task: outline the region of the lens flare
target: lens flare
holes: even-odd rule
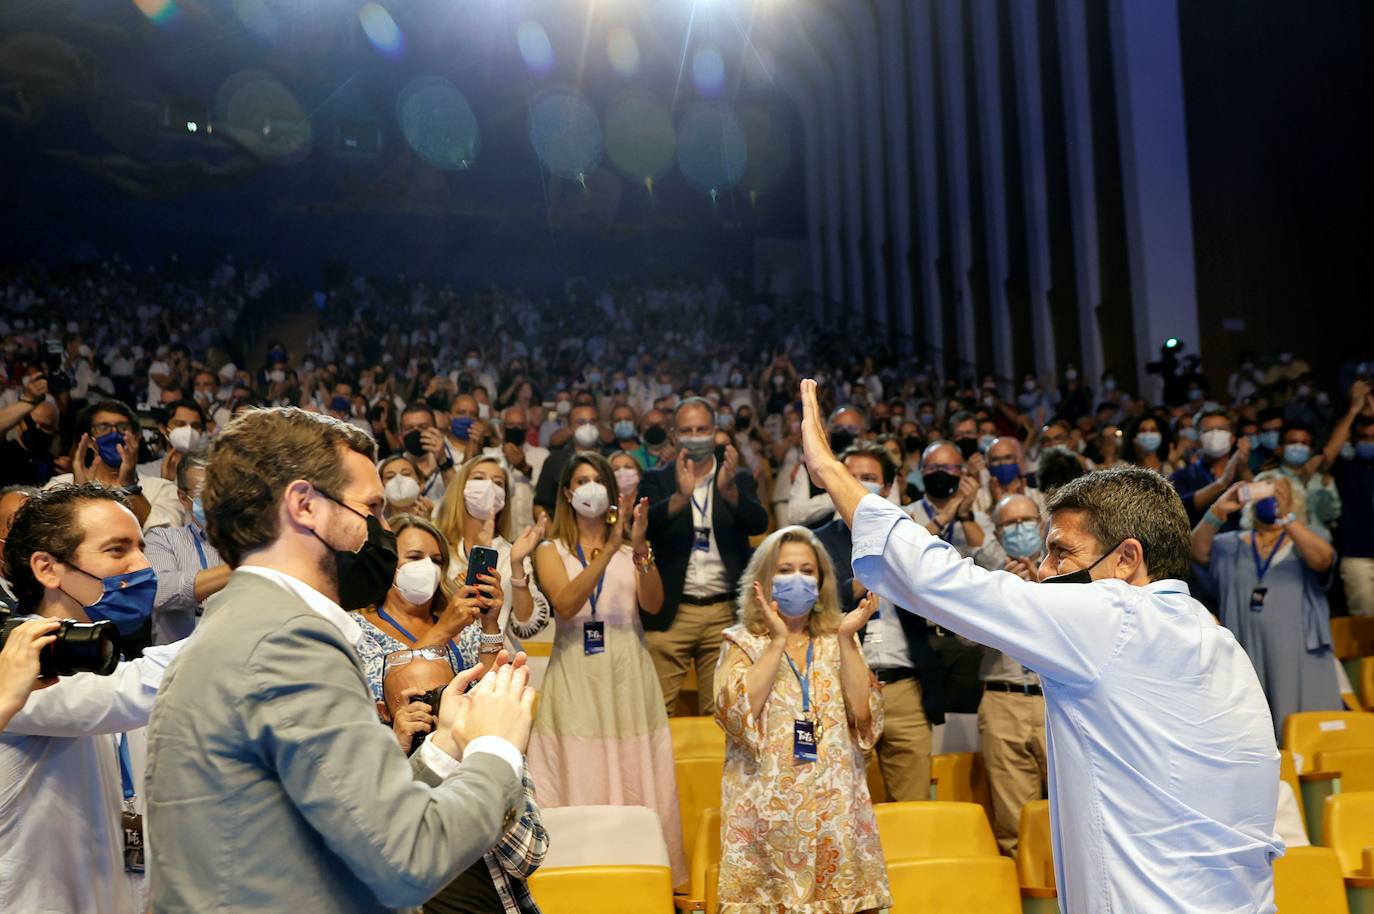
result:
[[[135,5],[150,21],[159,26],[166,26],[175,20],[180,15],[180,10],[172,0],[134,0]]]
[[[517,28],[517,42],[520,53],[527,67],[530,71],[540,75],[546,75],[554,70],[555,56],[551,43],[545,30],[537,21],[525,21]]]
[[[545,168],[554,175],[565,178],[582,180],[599,166],[603,151],[603,140],[599,119],[585,100],[572,89],[559,88],[544,92],[530,107],[530,135],[532,144]]]
[[[393,18],[383,6],[373,1],[363,5],[359,11],[359,19],[364,32],[374,47],[386,57],[396,59],[404,53],[405,47],[404,36]]]
[[[672,122],[666,105],[647,92],[634,89],[618,97],[612,104],[605,118],[605,140],[607,154],[612,163],[623,176],[636,182],[655,181],[663,177],[671,168],[674,160],[675,140]]]
[[[704,96],[711,97],[720,95],[724,88],[725,80],[725,71],[724,62],[718,50],[713,47],[706,47],[697,51],[693,58],[692,67],[693,80],[698,92]]]
[[[407,141],[424,160],[439,168],[447,170],[462,170],[471,166],[476,160],[480,151],[480,130],[475,114],[464,96],[450,83],[441,77],[430,76],[416,79],[403,88],[397,100],[397,117]]]
[[[698,104],[691,108],[680,122],[677,133],[678,157],[679,166],[689,182],[713,195],[734,185],[745,173],[748,163],[747,142],[744,134],[733,115],[729,112]]]
[[[607,37],[607,54],[610,64],[617,74],[625,78],[631,78],[639,71],[640,55],[636,39],[631,31],[618,25],[609,31]]]

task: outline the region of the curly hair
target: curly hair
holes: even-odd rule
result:
[[[4,547],[4,564],[15,595],[21,607],[31,611],[41,603],[45,587],[35,578],[29,560],[35,552],[46,552],[65,563],[69,562],[89,533],[76,523],[76,514],[83,504],[94,501],[109,501],[124,506],[124,498],[111,489],[94,483],[61,485],[34,493],[16,513]]]

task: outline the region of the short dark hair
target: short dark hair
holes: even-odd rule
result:
[[[1049,496],[1063,486],[1085,474],[1082,462],[1075,452],[1064,446],[1056,446],[1044,450],[1039,457],[1036,470],[1037,486],[1044,495]]]
[[[1283,409],[1280,407],[1268,407],[1258,412],[1257,423],[1262,424],[1276,420],[1284,420],[1285,416]]]
[[[30,559],[35,552],[48,552],[63,562],[69,562],[88,534],[76,525],[76,513],[85,502],[108,501],[124,505],[124,499],[113,490],[94,483],[60,485],[35,493],[16,513],[4,547],[5,567],[14,593],[21,607],[27,611],[35,609],[42,602],[44,587],[36,579],[30,566]]]
[[[161,420],[163,424],[169,423],[177,410],[182,408],[194,411],[199,417],[203,425],[207,422],[207,417],[203,408],[196,400],[182,398],[163,404]]]
[[[1229,411],[1220,405],[1213,404],[1202,407],[1194,416],[1194,427],[1200,430],[1202,422],[1206,419],[1215,416],[1220,416],[1227,419],[1229,425],[1232,421]]]
[[[109,412],[123,415],[133,426],[138,426],[140,422],[134,410],[125,403],[114,399],[105,399],[93,403],[85,407],[78,415],[75,428],[84,435],[89,429],[95,415],[102,412]]]
[[[854,456],[868,457],[875,460],[879,463],[881,476],[885,487],[892,484],[897,475],[897,467],[887,449],[877,442],[858,442],[845,449],[838,457],[841,463]]]
[[[1064,485],[1047,501],[1047,512],[1052,515],[1060,511],[1081,511],[1084,516],[1084,527],[1103,548],[1112,548],[1129,537],[1141,542],[1145,564],[1151,580],[1186,579],[1190,569],[1189,557],[1191,533],[1186,511],[1176,490],[1159,473],[1134,467],[1116,467],[1087,474]]]
[[[253,408],[229,422],[213,445],[202,496],[207,522],[207,537],[231,566],[236,568],[247,554],[272,544],[279,536],[278,505],[286,487],[298,478],[308,481],[319,491],[336,498],[347,482],[341,459],[343,450],[351,450],[376,461],[376,443],[357,427],[322,414],[308,412],[295,407]]]
[[[678,417],[683,410],[690,407],[695,407],[705,409],[709,415],[713,426],[716,418],[716,409],[709,401],[701,397],[693,396],[684,399],[673,409],[673,420],[674,426],[676,429]]]
[[[968,410],[959,410],[949,417],[947,424],[947,431],[952,437],[955,426],[963,422],[970,421],[977,421],[977,416],[972,412]]]
[[[1314,429],[1309,423],[1298,421],[1287,421],[1282,430],[1282,436],[1286,437],[1289,432],[1296,431],[1303,432],[1307,434],[1315,440],[1316,437]]]

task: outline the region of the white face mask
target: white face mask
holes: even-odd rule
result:
[[[506,499],[504,488],[487,479],[470,479],[465,485],[464,496],[467,513],[480,520],[485,520],[497,514],[505,507]]]
[[[600,434],[598,428],[593,424],[578,426],[574,431],[573,436],[577,446],[585,449],[589,449],[595,446],[600,440]]]
[[[269,376],[270,382],[279,383],[285,381],[286,376],[283,370],[278,369],[270,372]]]
[[[478,403],[478,417],[485,420],[489,418],[491,413],[490,406],[486,403]]]
[[[559,400],[555,406],[555,412],[561,416],[567,416],[571,411],[571,402],[568,400]]]
[[[168,435],[168,441],[177,452],[186,453],[202,449],[206,444],[205,436],[190,426],[182,426],[171,430]]]
[[[384,488],[385,497],[388,504],[399,507],[406,507],[414,503],[420,495],[420,487],[418,482],[410,476],[397,474],[387,481]]]
[[[637,469],[626,467],[615,470],[614,474],[619,490],[623,493],[632,492],[636,491],[641,477]]]
[[[439,581],[439,568],[431,559],[426,558],[399,565],[393,582],[398,592],[407,602],[417,605],[424,605],[431,601],[437,589]],[[395,479],[407,478],[399,476]]]
[[[604,515],[609,509],[609,493],[605,486],[598,482],[586,482],[571,493],[571,503],[574,510],[580,515],[587,518],[594,518]]]
[[[1230,453],[1233,442],[1232,433],[1226,429],[1212,429],[1201,434],[1200,439],[1202,450],[1205,455],[1214,459],[1220,458]]]

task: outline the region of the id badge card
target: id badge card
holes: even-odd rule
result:
[[[135,812],[131,800],[126,803],[122,818],[122,825],[124,836],[124,859],[126,872],[140,874],[145,872],[145,854],[143,834],[143,817]]]
[[[710,550],[710,541],[711,527],[695,527],[694,531],[693,550],[707,552]]]
[[[589,656],[601,654],[605,652],[605,643],[604,620],[592,620],[583,623],[584,643],[584,655]]]
[[[794,760],[800,762],[814,762],[818,760],[817,747],[817,736],[814,722],[805,720],[794,720]]]
[[[1250,610],[1254,612],[1260,612],[1263,608],[1267,591],[1267,587],[1256,587],[1252,592],[1249,605]]]

